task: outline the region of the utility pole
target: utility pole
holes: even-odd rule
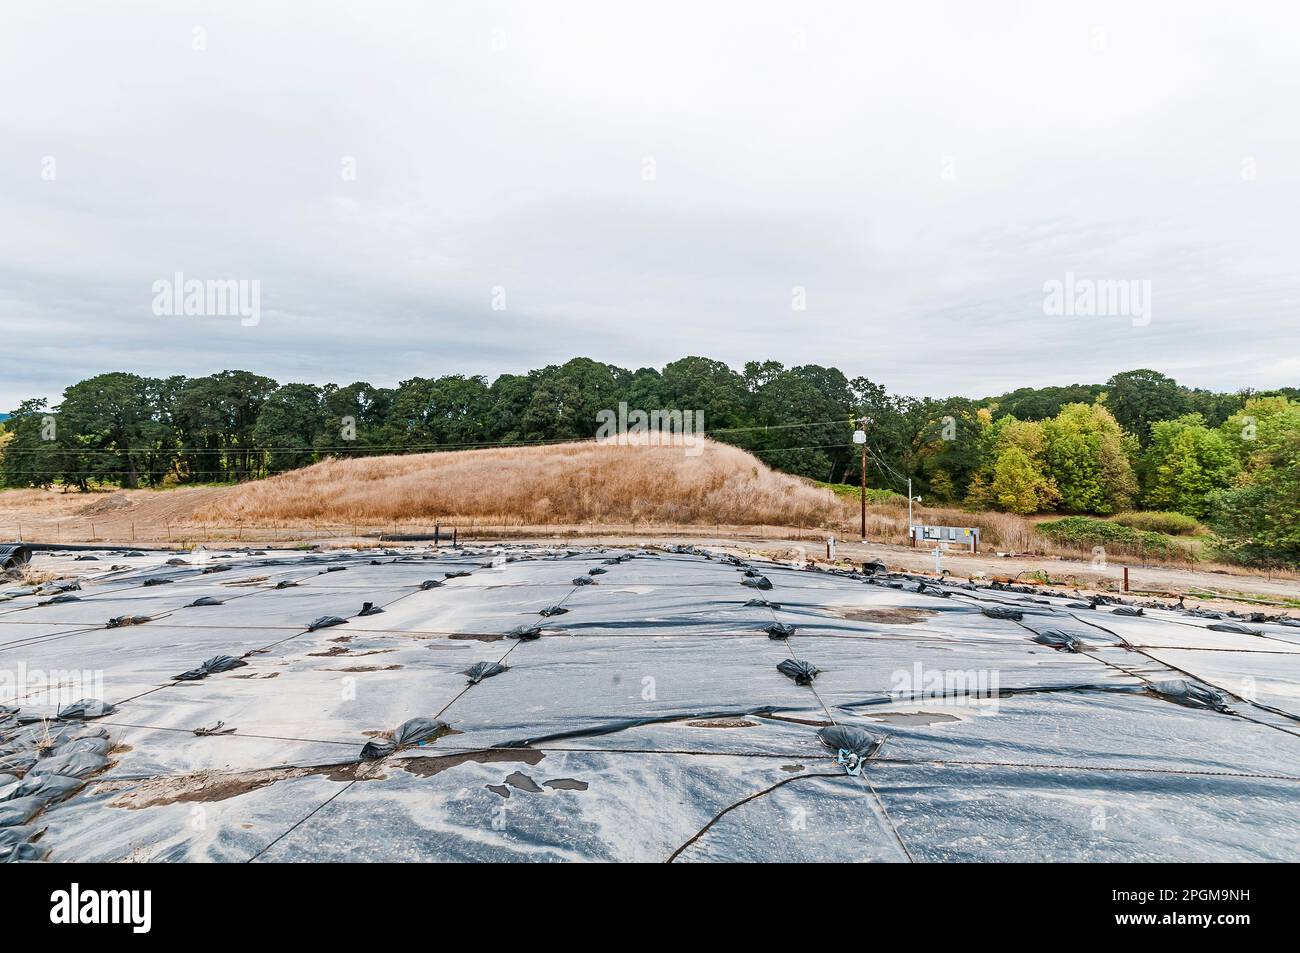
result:
[[[861,536],[862,541],[866,543],[866,487],[867,479],[866,474],[867,458],[866,427],[871,422],[871,418],[864,416],[858,421],[859,427],[853,434],[853,441],[861,446],[860,474],[861,480],[860,488]]]

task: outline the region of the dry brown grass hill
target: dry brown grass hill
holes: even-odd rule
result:
[[[326,460],[309,467],[233,488],[204,502],[193,514],[196,519],[216,522],[349,521],[369,522],[418,518],[471,517],[485,522],[572,523],[596,522],[816,526],[840,519],[845,507],[832,493],[800,479],[774,471],[743,450],[705,440],[698,454],[683,447],[623,446],[588,442],[544,446]]]

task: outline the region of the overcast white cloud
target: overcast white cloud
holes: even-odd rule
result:
[[[986,395],[1016,386],[1103,380],[1118,370],[1150,365],[1192,385],[1229,389],[1300,384],[1300,233],[1299,61],[1296,4],[1087,3],[1070,13],[1045,3],[667,3],[76,3],[23,0],[0,11],[0,409],[109,369],[161,375],[245,368],[285,380],[391,383],[412,375],[514,372],[583,355],[636,368],[699,353],[739,365],[749,358],[834,365],[907,393]],[[261,323],[242,328],[237,318],[154,316],[151,285],[180,271],[191,277],[260,280]],[[1151,319],[1045,316],[1043,284],[1069,271],[1083,278],[1151,281]],[[792,310],[793,288],[806,288],[807,310]],[[505,287],[506,311],[491,309],[495,286]]]

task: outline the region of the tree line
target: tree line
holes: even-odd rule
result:
[[[1226,536],[1240,559],[1300,563],[1300,389],[1226,393],[1188,388],[1149,368],[1123,372],[1104,383],[1025,388],[989,398],[918,398],[894,394],[864,377],[849,379],[834,367],[751,361],[740,371],[708,358],[686,357],[663,367],[631,370],[582,358],[516,375],[414,377],[396,386],[283,383],[246,371],[225,371],[204,377],[153,378],[115,371],[68,386],[56,407],[38,399],[24,401],[3,424],[0,477],[7,486],[132,487],[247,480],[298,468],[329,456],[413,452],[592,438],[599,413],[626,402],[631,409],[696,410],[710,436],[753,452],[776,469],[831,483],[859,482],[859,450],[851,443],[852,419],[868,418],[868,485],[903,492],[908,478],[925,500],[1021,513],[1060,512],[1106,515],[1135,507],[1179,512],[1207,521]]]

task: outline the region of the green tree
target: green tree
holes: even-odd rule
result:
[[[181,468],[188,479],[202,481],[221,481],[247,479],[261,474],[262,455],[256,451],[254,431],[263,403],[278,387],[274,380],[244,371],[223,371],[206,377],[186,380],[174,398],[174,421],[181,445],[179,455]]]
[[[1228,558],[1248,564],[1268,566],[1300,566],[1300,404],[1281,396],[1248,399],[1241,412],[1226,420],[1219,432],[1235,446],[1246,468],[1237,487],[1212,494],[1209,503],[1208,523],[1221,537],[1220,552]]]
[[[664,387],[662,375],[657,369],[645,367],[630,373],[616,369],[616,379],[619,389],[620,399],[626,401],[630,409],[637,409],[648,411],[664,408]]]
[[[745,378],[755,389],[750,395],[752,426],[765,428],[735,435],[730,441],[751,450],[770,466],[818,480],[837,482],[836,477],[844,474],[854,455],[848,423],[852,398],[848,380],[838,370],[812,365],[786,369],[776,362],[766,362],[762,365],[747,364]]]
[[[1104,405],[1099,402],[1092,405],[1068,404],[1056,416],[1043,424],[1047,473],[1059,491],[1062,509],[1077,512],[1105,514],[1128,508],[1136,495],[1137,484],[1129,457],[1138,449]]]
[[[1000,453],[995,464],[991,493],[999,508],[1009,512],[1026,514],[1036,512],[1041,508],[1040,502],[1048,485],[1047,479],[1025,451],[1016,446],[1010,446]]]
[[[693,355],[665,365],[662,376],[663,381],[664,409],[690,411],[702,412],[706,429],[711,430],[747,426],[749,397],[743,377],[724,363]]]
[[[1070,403],[1094,403],[1105,388],[1097,384],[1074,384],[1063,386],[1052,386],[1037,388],[1020,388],[983,403],[995,409],[998,416],[1009,415],[1024,421],[1036,421],[1048,419],[1057,415],[1063,406]]]
[[[490,407],[488,425],[489,439],[498,442],[513,443],[524,439],[524,415],[532,401],[534,379],[528,375],[505,374],[498,377],[489,388]]]
[[[951,398],[943,401],[923,400],[913,406],[926,421],[919,444],[904,462],[908,475],[914,477],[914,492],[939,502],[954,502],[967,494],[970,483],[985,459],[983,440],[987,419],[975,402],[964,398]]]
[[[533,379],[529,402],[521,415],[521,429],[525,440],[570,439],[586,439],[594,436],[598,428],[598,415],[603,410],[615,410],[623,393],[616,372],[626,374],[615,367],[586,358],[575,358],[559,366],[552,365],[529,374]]]
[[[906,478],[918,476],[918,457],[936,435],[937,418],[935,405],[931,402],[887,393],[884,387],[860,376],[850,381],[852,418],[868,417],[867,436],[871,452],[868,456],[868,486],[906,492]],[[860,481],[860,454],[852,451],[845,482],[856,483]]]
[[[58,410],[58,427],[61,445],[78,448],[80,458],[89,469],[85,476],[88,480],[117,483],[123,487],[134,488],[142,482],[159,483],[170,467],[174,435],[170,421],[163,418],[159,410],[159,394],[164,382],[131,374],[115,372],[95,376],[68,387]]]
[[[391,445],[415,450],[459,447],[480,444],[488,440],[487,428],[490,393],[486,380],[479,376],[447,375],[436,379],[414,378],[401,382],[393,396],[387,424],[387,440]]]
[[[46,421],[55,419],[45,399],[31,399],[23,401],[9,416],[5,423],[7,441],[0,462],[0,474],[6,487],[29,487],[48,486],[60,479],[62,469],[68,457],[57,442],[46,439],[49,433]]]
[[[1020,421],[1010,416],[1004,416],[992,424],[988,432],[989,461],[973,479],[967,498],[972,505],[994,507],[1015,513],[1032,513],[1053,509],[1059,500],[1059,490],[1046,472],[1047,440],[1044,425],[1036,421]]]
[[[353,456],[363,454],[375,447],[384,447],[395,394],[392,389],[375,387],[366,382],[356,382],[342,387],[329,383],[322,388],[322,408],[325,421],[315,439],[317,453],[339,456]]]
[[[1188,411],[1188,400],[1184,392],[1173,379],[1151,369],[1139,369],[1116,374],[1106,384],[1106,404],[1122,428],[1137,437],[1144,445],[1147,441],[1153,424],[1157,421],[1177,418]]]
[[[313,385],[292,383],[283,385],[267,397],[260,410],[253,433],[254,444],[265,453],[265,465],[267,472],[272,474],[308,465],[314,460],[314,444],[324,425],[325,416],[321,389]]]
[[[1150,441],[1142,459],[1141,473],[1144,505],[1153,510],[1171,510],[1200,518],[1208,512],[1208,497],[1215,490],[1229,488],[1241,467],[1231,443],[1220,433],[1208,428],[1199,414],[1190,414],[1170,421],[1158,421],[1152,425]]]

